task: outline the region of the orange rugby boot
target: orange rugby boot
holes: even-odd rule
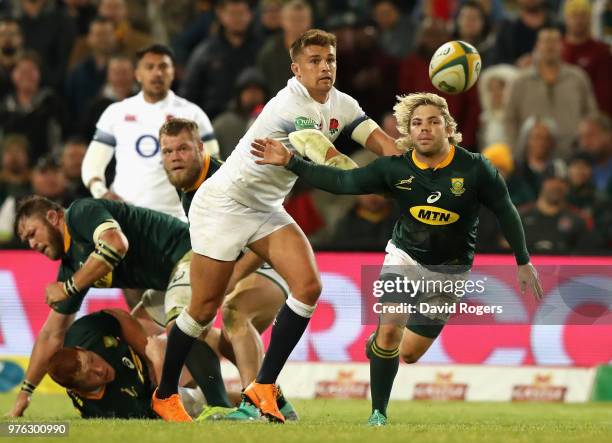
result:
[[[278,388],[275,384],[259,384],[254,381],[244,390],[243,395],[255,406],[261,411],[262,415],[266,416],[271,421],[282,423],[285,423],[285,417],[280,411],[277,404]]]
[[[185,409],[178,394],[174,394],[165,399],[159,399],[157,396],[157,388],[153,393],[151,405],[154,412],[162,418],[163,420],[171,422],[191,422],[193,421]]]

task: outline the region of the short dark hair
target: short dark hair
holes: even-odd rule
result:
[[[216,3],[216,7],[221,8],[222,8],[230,4],[245,3],[251,10],[253,7],[253,2],[250,0],[218,0]]]
[[[15,65],[23,61],[29,61],[36,65],[39,71],[42,69],[42,63],[40,55],[36,51],[32,50],[25,50],[16,60]]]
[[[300,54],[305,47],[310,46],[331,46],[336,47],[337,40],[335,35],[320,29],[310,29],[304,33],[294,41],[290,48],[291,61],[295,61],[296,57]]]
[[[150,53],[160,55],[167,55],[174,63],[175,59],[175,55],[171,48],[163,44],[157,43],[142,48],[136,52],[136,62],[138,63],[146,54]]]
[[[48,364],[48,373],[53,380],[60,385],[68,389],[77,389],[79,388],[76,376],[81,372],[82,366],[79,356],[79,350],[75,348],[62,348],[52,355]]]
[[[188,130],[196,140],[200,139],[199,133],[199,129],[198,125],[195,121],[183,118],[170,118],[163,124],[159,130],[158,137],[161,141],[161,137],[165,135],[170,136],[175,136],[179,134],[184,130]]]
[[[49,210],[54,210],[58,212],[64,212],[64,208],[57,203],[44,197],[36,195],[32,195],[21,200],[18,204],[15,219],[16,227],[23,218],[36,216],[45,219],[46,215]]]

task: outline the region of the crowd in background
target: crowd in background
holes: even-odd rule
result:
[[[420,91],[436,92],[428,78],[428,63],[435,50],[447,40],[459,39],[474,45],[482,55],[483,69],[477,86],[460,95],[444,95],[463,135],[462,147],[486,155],[505,177],[512,199],[520,210],[531,253],[610,253],[612,240],[612,0],[259,0],[17,0],[0,2],[0,248],[19,247],[13,228],[15,206],[20,198],[33,192],[67,205],[76,198],[90,196],[80,179],[81,163],[99,117],[108,105],[138,92],[134,78],[134,53],[154,41],[169,45],[175,53],[176,78],[173,90],[201,107],[211,118],[224,160],[270,97],[283,88],[291,75],[288,48],[297,36],[311,27],[320,27],[336,34],[338,67],[336,87],[356,98],[366,112],[391,136],[399,136],[391,111],[397,95]],[[400,211],[382,196],[333,196],[298,183],[285,205],[318,249],[382,251]],[[501,252],[509,249],[492,214],[483,208],[477,245],[481,252]],[[342,134],[335,144],[363,166],[373,159]]]

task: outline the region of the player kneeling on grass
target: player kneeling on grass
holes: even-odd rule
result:
[[[151,408],[150,397],[158,381],[163,355],[159,355],[158,348],[153,342],[154,338],[147,337],[140,323],[126,312],[116,309],[110,309],[84,316],[71,325],[66,332],[63,347],[50,357],[48,368],[48,372],[52,379],[65,388],[75,407],[83,418],[158,418]]]
[[[237,264],[234,272],[235,278],[247,275],[236,283],[232,280],[228,285],[230,292],[225,299],[222,306],[223,320],[223,333],[219,341],[219,352],[237,366],[243,389],[255,378],[263,360],[263,344],[260,336],[272,323],[278,311],[284,304],[289,293],[288,285],[279,274],[251,251],[247,250]],[[212,157],[206,152],[198,134],[198,126],[195,121],[179,118],[174,118],[167,121],[159,130],[159,137],[161,148],[162,162],[169,180],[179,193],[185,213],[188,214],[195,193],[203,183],[219,169],[221,163]],[[250,420],[260,418],[258,409],[243,401],[237,410],[228,414],[225,418],[232,420]],[[297,420],[297,414],[280,390],[277,401],[281,411],[287,420]],[[179,300],[175,304],[166,297],[165,306],[169,311],[169,318],[175,319],[189,300]],[[143,300],[143,305],[151,313],[155,312],[151,305],[155,304],[148,295]]]
[[[64,336],[74,319],[90,287],[139,288],[152,288],[164,292],[169,299],[189,299],[191,295],[189,267],[191,250],[188,226],[176,218],[165,214],[115,201],[87,199],[77,200],[67,210],[44,197],[33,196],[23,201],[19,206],[16,217],[18,234],[23,241],[52,260],[61,260],[57,281],[46,287],[46,302],[53,308],[35,341],[26,374],[26,378],[10,415],[21,416],[28,405],[33,391],[45,374],[50,357],[63,346]],[[218,358],[203,341],[197,340],[196,346],[186,361],[187,366],[207,397],[208,403],[216,405],[215,400],[222,402],[221,406],[230,406],[221,377]],[[216,358],[216,365],[199,365],[210,356]]]
[[[509,197],[505,183],[495,168],[479,154],[473,154],[457,145],[462,140],[445,100],[435,94],[419,93],[400,98],[394,109],[399,131],[405,137],[398,139],[398,145],[408,151],[402,155],[378,158],[366,167],[346,171],[307,162],[287,149],[277,139],[257,139],[252,144],[252,153],[259,158],[258,164],[284,166],[312,185],[335,194],[362,194],[383,193],[391,195],[406,211],[397,222],[387,248],[380,280],[408,279],[417,282],[456,281],[466,279],[473,260],[479,208],[482,203],[494,212],[505,236],[514,252],[518,266],[518,278],[523,292],[528,285],[539,299],[543,293],[536,271],[530,262],[520,218]],[[385,306],[394,307],[399,303],[408,303],[414,306],[439,306],[456,303],[458,297],[455,293],[436,290],[439,286],[433,285],[432,290],[415,294],[389,293],[381,297],[383,307],[377,330],[367,342],[366,352],[370,360],[372,411],[369,421],[371,425],[384,425],[387,421],[387,405],[398,368],[400,355],[407,363],[414,363],[427,351],[449,318],[448,314],[431,314],[428,309],[411,314],[385,313]]]

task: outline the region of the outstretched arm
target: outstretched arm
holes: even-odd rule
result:
[[[260,159],[255,163],[280,166],[284,166],[302,178],[311,185],[335,194],[351,194],[355,195],[387,192],[388,188],[382,171],[377,164],[385,159],[379,159],[363,168],[352,169],[347,171],[311,163],[303,160],[289,151],[283,144],[276,140],[267,138],[253,140],[251,153]]]
[[[523,294],[528,287],[532,291],[537,300],[543,297],[543,291],[536,268],[530,263],[530,259],[526,244],[522,222],[516,208],[511,200],[504,180],[494,168],[487,162],[483,170],[484,175],[480,195],[480,199],[496,216],[503,234],[510,245],[515,255],[518,267],[518,280]]]
[[[46,373],[48,362],[52,355],[62,347],[65,335],[67,330],[74,320],[75,315],[65,315],[51,310],[46,321],[36,339],[34,344],[25,376],[24,386],[18,394],[14,405],[8,415],[12,417],[17,417],[22,416],[25,410],[29,405],[31,398],[31,393],[27,387],[29,385],[36,387],[40,382]]]

